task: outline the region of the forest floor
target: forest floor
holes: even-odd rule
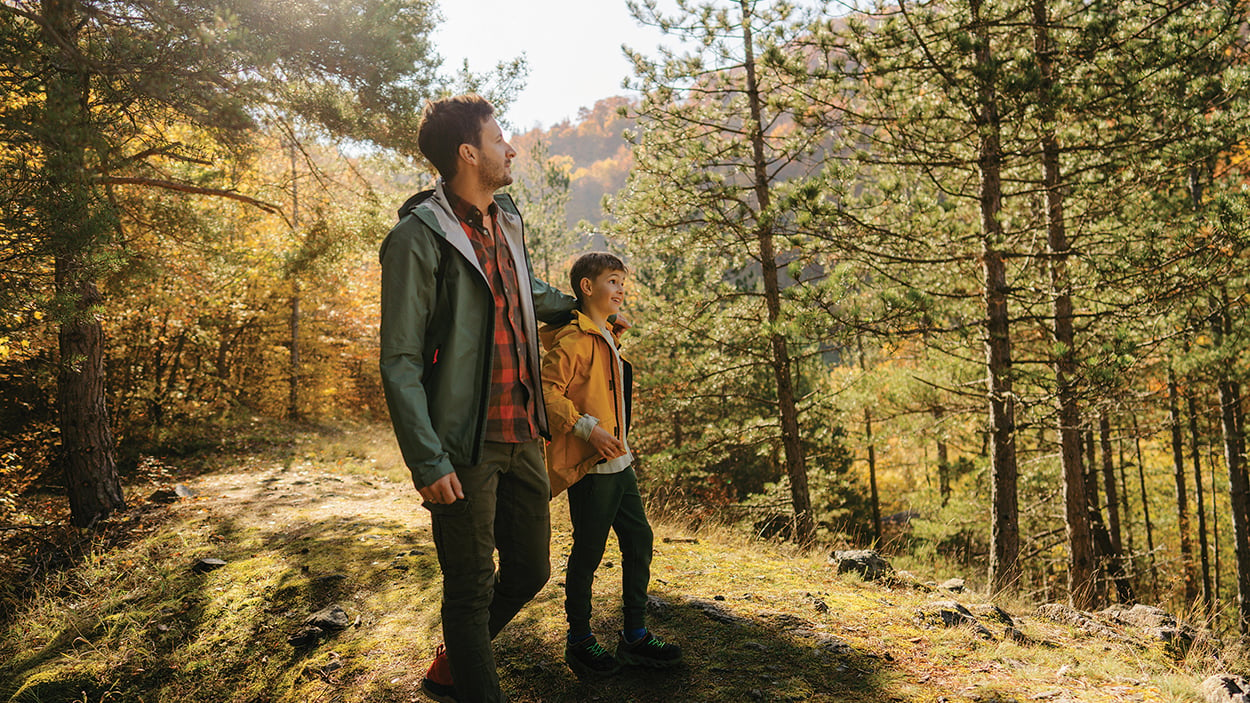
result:
[[[428,520],[386,427],[344,427],[296,430],[276,441],[254,443],[228,432],[214,449],[184,458],[146,458],[147,478],[126,488],[130,509],[99,527],[77,558],[41,575],[38,585],[5,588],[11,597],[0,628],[0,701],[22,702],[406,702],[423,700],[419,684],[439,640],[440,578]],[[986,594],[947,591],[917,584],[885,584],[834,573],[827,555],[750,539],[719,526],[688,527],[657,520],[650,619],[653,631],[685,650],[685,666],[665,672],[627,670],[609,680],[582,683],[563,664],[562,567],[571,544],[566,501],[553,502],[552,579],[495,642],[501,677],[510,700],[517,702],[708,701],[1142,702],[1199,700],[1198,685],[1210,673],[1236,668],[1210,648],[1196,648],[1177,658],[1144,637],[1110,632],[1099,635],[1040,617],[1031,603],[997,602],[1014,622],[1015,638],[1000,621],[950,627],[920,614],[953,600],[978,613],[991,603]],[[611,543],[596,582],[596,630],[602,641],[613,643],[620,589],[619,554]],[[312,613],[337,604],[346,615],[345,626],[292,645]],[[158,501],[148,497],[179,483],[195,495]],[[219,559],[225,565],[203,572],[192,568],[200,559]],[[917,580],[943,581],[947,575],[918,573]]]

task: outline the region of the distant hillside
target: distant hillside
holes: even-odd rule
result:
[[[622,117],[618,110],[632,105],[631,99],[617,96],[598,101],[592,109],[582,109],[575,121],[563,121],[546,130],[532,129],[513,138],[513,144],[523,156],[539,138],[547,141],[549,156],[566,156],[572,160],[571,181],[571,196],[567,214],[570,228],[583,219],[596,224],[604,219],[601,202],[604,195],[614,193],[622,187],[633,164],[632,153],[622,134],[636,124],[632,117]]]

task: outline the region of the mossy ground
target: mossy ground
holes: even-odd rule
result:
[[[74,565],[51,572],[18,606],[0,631],[0,699],[21,703],[320,701],[394,703],[422,700],[418,685],[440,636],[438,609],[441,584],[427,517],[384,428],[358,427],[331,431],[305,431],[259,451],[221,451],[182,472],[175,464],[168,473],[198,493],[169,506],[143,502],[153,485],[131,486],[126,540],[102,540]],[[969,629],[925,626],[915,613],[931,601],[988,602],[983,596],[879,585],[832,573],[823,555],[748,539],[722,527],[703,526],[696,533],[658,519],[653,567],[652,629],[686,650],[686,667],[667,672],[629,671],[607,681],[583,683],[563,665],[562,567],[570,546],[566,504],[561,497],[553,505],[552,580],[497,640],[497,657],[506,690],[514,701],[1089,701],[1184,701],[1196,699],[1197,683],[1218,664],[1204,652],[1177,662],[1159,648],[1113,642],[1032,618],[1028,604],[1002,603],[1034,644],[1014,644],[993,627],[995,640],[983,639]],[[596,630],[604,643],[613,643],[619,605],[619,555],[610,547],[596,582]],[[335,602],[346,608],[353,624],[307,647],[294,647],[287,641],[310,613]],[[226,567],[195,574],[190,566],[204,556],[223,559]]]

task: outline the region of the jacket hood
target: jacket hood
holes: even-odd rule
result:
[[[579,309],[574,309],[572,313],[573,317],[567,323],[557,324],[544,324],[539,330],[539,339],[544,349],[550,349],[554,347],[558,339],[566,335],[580,332],[597,336],[601,335],[601,330],[596,323]],[[615,330],[611,330],[614,341],[619,346],[620,335]]]

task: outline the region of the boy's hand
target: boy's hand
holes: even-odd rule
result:
[[[443,476],[433,483],[418,490],[424,500],[436,504],[449,504],[465,497],[456,472],[452,472]]]
[[[596,425],[592,430],[588,441],[599,453],[604,459],[613,459],[621,456],[625,454],[625,448],[621,441],[616,438],[601,427]]]

